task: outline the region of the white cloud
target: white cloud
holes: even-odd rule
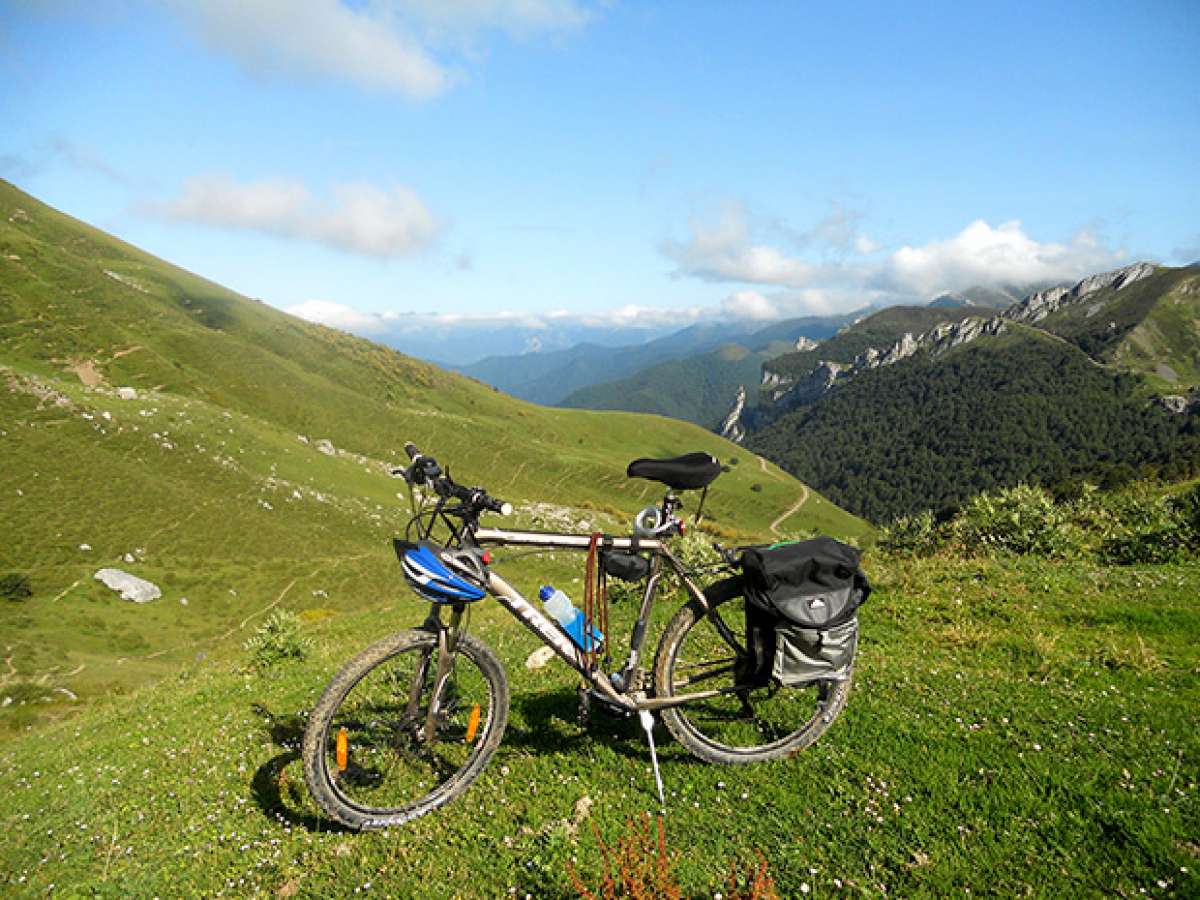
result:
[[[194,222],[219,227],[255,231],[316,242],[350,252],[383,259],[411,254],[428,246],[438,234],[441,224],[410,188],[396,185],[386,190],[361,182],[334,186],[331,203],[318,203],[303,183],[292,179],[276,178],[240,184],[224,176],[199,176],[187,180],[179,197],[168,202],[144,207],[145,211],[167,219]]]
[[[347,305],[325,300],[311,300],[285,308],[285,312],[308,321],[360,334],[371,335],[381,333],[385,328],[386,317],[368,313],[363,313]]]
[[[210,48],[233,57],[245,70],[262,75],[300,74],[337,77],[369,89],[400,92],[422,101],[446,91],[459,77],[450,65],[436,57],[431,45],[442,43],[470,43],[480,33],[496,30],[519,36],[576,29],[586,24],[591,14],[575,0],[374,0],[360,4],[333,0],[167,0],[180,16]]]
[[[779,285],[796,287],[804,285],[814,276],[815,268],[770,246],[752,243],[750,226],[745,209],[736,205],[726,205],[715,222],[704,222],[693,216],[690,221],[690,236],[686,241],[664,240],[660,245],[661,252],[676,263],[676,275],[689,276],[712,282],[736,282]]]
[[[869,304],[923,303],[940,293],[976,286],[1017,285],[1073,280],[1122,264],[1127,258],[1125,251],[1112,249],[1091,230],[1081,230],[1067,240],[1042,242],[1026,234],[1018,220],[994,226],[982,220],[973,221],[953,236],[919,245],[905,245],[891,252],[860,229],[864,216],[835,203],[821,220],[806,230],[795,230],[781,222],[750,214],[742,205],[728,204],[713,219],[689,219],[689,236],[683,241],[665,240],[658,249],[676,264],[674,274],[704,281],[772,287],[773,293],[739,290],[724,301],[721,311],[730,316],[764,318],[848,311]],[[768,241],[764,234],[796,249],[792,253]]]
[[[779,311],[775,304],[758,292],[753,290],[742,290],[731,295],[724,300],[721,307],[723,312],[732,318],[766,320],[774,319],[779,317]]]
[[[1124,257],[1124,252],[1109,250],[1091,231],[1081,230],[1067,241],[1042,243],[1027,235],[1016,219],[994,227],[982,220],[976,220],[952,237],[916,247],[903,246],[891,255],[883,282],[925,296],[978,285],[1021,284],[1044,281],[1072,280],[1117,265]]]

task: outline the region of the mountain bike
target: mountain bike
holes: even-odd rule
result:
[[[512,530],[482,526],[479,518],[489,513],[508,515],[512,508],[480,488],[457,485],[433,457],[421,453],[410,443],[405,446],[411,465],[393,472],[407,481],[414,512],[405,536],[394,541],[406,581],[431,607],[422,625],[379,640],[348,661],[327,686],[308,719],[302,750],[305,779],[315,801],[332,819],[357,830],[398,825],[438,808],[463,793],[482,772],[502,740],[508,718],[509,690],[503,666],[490,648],[467,629],[469,606],[490,595],[581,676],[581,711],[594,704],[642,719],[658,776],[651,725],[657,713],[672,736],[696,757],[714,764],[744,764],[788,757],[814,742],[838,716],[847,699],[851,677],[819,680],[797,688],[755,676],[737,550],[714,545],[718,562],[690,570],[671,549],[672,540],[685,533],[678,490],[703,490],[700,504],[723,467],[706,452],[667,459],[641,459],[629,464],[627,475],[656,481],[666,488],[662,502],[639,513],[631,536]],[[581,643],[535,606],[496,571],[488,545],[587,553],[588,578]],[[626,568],[646,582],[623,664],[614,666],[606,603],[591,603],[594,572]],[[649,671],[644,656],[648,625],[658,589],[669,572],[682,587],[686,601],[664,627]],[[435,526],[448,532],[444,542],[432,541]]]

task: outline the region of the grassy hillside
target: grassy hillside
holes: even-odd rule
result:
[[[1104,369],[1072,345],[1037,330],[1016,326],[1010,333],[969,343],[936,360],[921,355],[882,369],[865,372],[812,405],[788,413],[746,439],[749,447],[778,461],[841,504],[877,522],[929,508],[955,507],[982,490],[1025,482],[1052,485],[1086,476],[1099,480],[1129,477],[1135,467],[1150,466],[1181,475],[1200,464],[1200,440],[1188,418],[1170,414],[1148,401],[1139,378]]]
[[[748,404],[756,403],[762,364],[772,356],[769,352],[753,352],[741,345],[729,344],[709,352],[691,356],[645,369],[627,378],[602,383],[574,392],[561,402],[567,407],[651,412],[692,422],[710,429],[718,428],[735,403],[739,387],[746,387]]]
[[[848,708],[817,745],[784,763],[730,768],[700,765],[658,731],[667,800],[665,834],[685,896],[730,895],[725,879],[731,863],[747,869],[761,851],[782,897],[852,894],[903,896],[1195,896],[1199,889],[1197,774],[1200,769],[1200,607],[1200,568],[1193,564],[1125,567],[1027,557],[906,559],[875,554],[865,562],[877,589],[862,614],[863,641]],[[515,698],[507,737],[480,781],[460,800],[403,828],[354,836],[319,818],[305,795],[296,749],[303,718],[325,681],[351,650],[411,619],[416,605],[404,599],[305,625],[316,651],[304,662],[256,673],[239,658],[208,660],[127,699],[105,701],[77,717],[8,743],[0,764],[0,822],[7,836],[0,851],[0,885],[6,895],[179,896],[344,896],[360,891],[399,897],[573,896],[568,862],[596,887],[603,860],[592,829],[615,844],[630,817],[658,810],[648,757],[635,723],[598,718],[587,730],[575,724],[575,677],[560,665],[530,673],[522,664],[535,640],[493,607],[480,607],[471,628],[499,650]]]
[[[634,512],[656,496],[653,484],[623,477],[629,459],[705,449],[734,464],[708,497],[713,526],[728,535],[774,536],[769,525],[806,490],[782,471],[694,426],[653,417],[542,409],[349,335],[303,322],[205,281],[50,209],[7,184],[0,184],[0,525],[0,574],[27,577],[34,596],[0,603],[0,629],[9,695],[28,700],[0,707],[0,731],[64,711],[111,689],[126,689],[243,639],[275,605],[319,617],[375,608],[401,592],[388,540],[407,519],[386,465],[401,461],[401,444],[409,439],[451,464],[459,481],[481,484],[518,505],[518,524],[625,531]],[[868,526],[814,495],[779,529],[865,535]],[[165,596],[146,606],[125,602],[91,578],[101,566],[118,566],[159,584]],[[120,387],[133,387],[136,399],[121,399]]]
[[[1067,306],[1039,322],[1038,326],[1071,341],[1097,360],[1149,376],[1152,382],[1169,391],[1178,391],[1200,385],[1200,270],[1193,268],[1176,269],[1161,267],[1153,274],[1119,290],[1109,288],[1088,296],[1083,302]]]

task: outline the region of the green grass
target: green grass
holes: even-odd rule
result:
[[[1191,895],[1198,889],[1196,773],[1200,770],[1198,655],[1200,573],[1195,566],[1115,568],[1024,560],[872,559],[867,564],[878,588],[865,610],[857,682],[844,715],[816,746],[785,763],[735,769],[698,764],[659,732],[667,801],[666,834],[688,897],[720,889],[730,862],[749,863],[762,848],[782,896],[852,893],[940,896],[965,892],[1010,896]],[[394,896],[569,896],[568,860],[593,878],[602,865],[591,825],[611,844],[631,817],[656,808],[646,750],[633,724],[598,719],[585,731],[575,723],[574,675],[558,664],[533,673],[521,665],[536,641],[494,605],[476,609],[472,629],[498,650],[513,686],[513,707],[508,736],[482,778],[461,800],[402,828],[362,835],[342,833],[317,816],[303,789],[295,748],[305,712],[337,665],[369,640],[421,618],[420,604],[395,594],[372,611],[341,614],[304,627],[317,646],[311,659],[258,674],[246,668],[242,651],[226,652],[128,698],[104,700],[81,715],[9,742],[0,765],[0,819],[8,836],[0,856],[0,884],[15,895],[40,895],[52,884],[65,893],[239,895],[295,890],[301,897],[348,894],[370,882],[371,891]],[[588,823],[572,828],[575,804],[584,795],[594,801]],[[616,618],[625,625],[633,611],[622,605]]]

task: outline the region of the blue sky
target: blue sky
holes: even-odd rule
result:
[[[1179,264],[1200,256],[1200,3],[851,4],[500,0],[213,0],[0,2],[0,174],[50,204],[252,297],[363,333],[379,334],[401,322],[574,319],[658,325],[720,315],[765,318],[857,308],[865,303],[921,300],[972,284],[1072,278],[1141,257]]]

